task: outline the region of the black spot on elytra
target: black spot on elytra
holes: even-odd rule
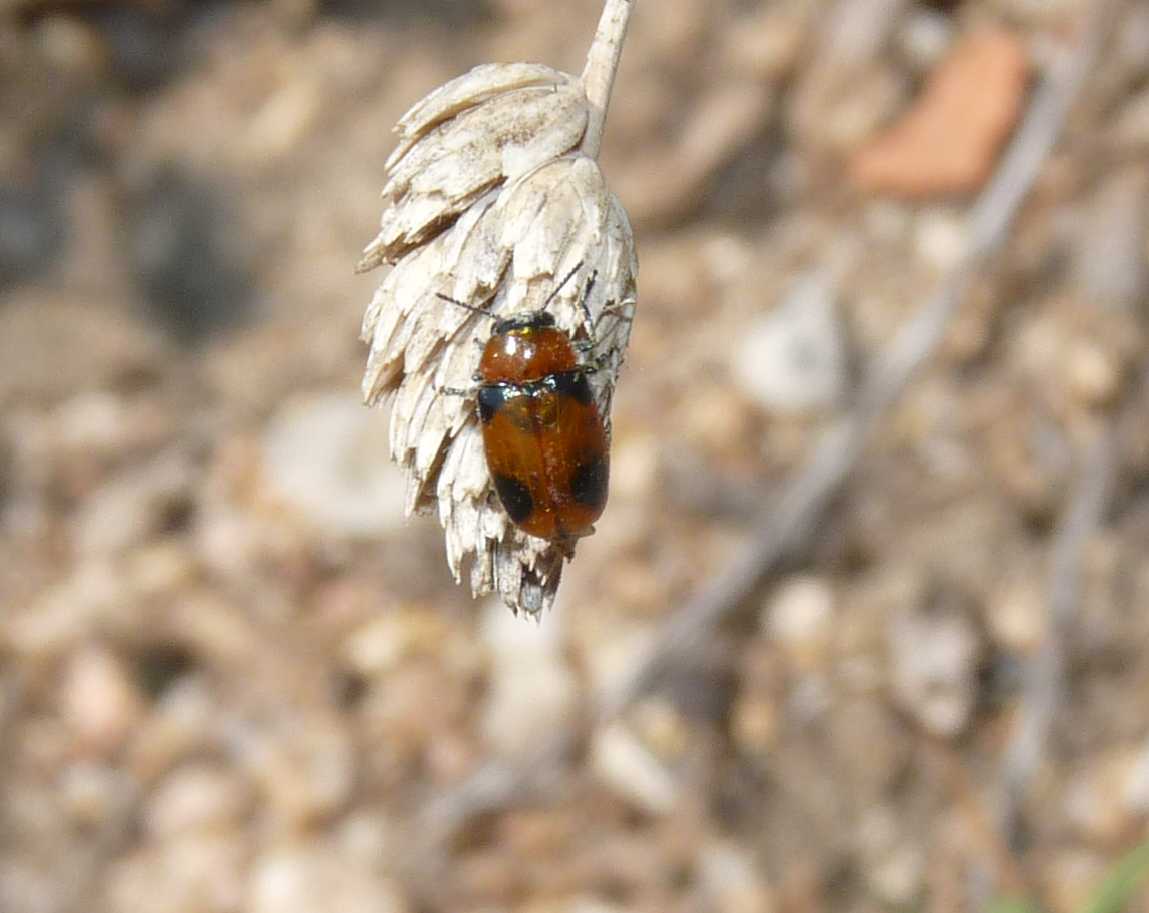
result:
[[[484,425],[489,423],[505,403],[505,389],[498,385],[489,384],[480,386],[477,393],[477,401],[480,420]]]
[[[529,489],[517,480],[503,475],[495,475],[493,480],[496,491],[502,504],[508,515],[515,523],[521,523],[529,517],[534,509],[534,503]]]
[[[604,453],[578,466],[570,479],[571,494],[575,501],[590,508],[602,508],[606,503],[608,488],[609,467],[608,460]]]
[[[584,405],[589,405],[593,399],[593,394],[588,380],[585,373],[581,370],[577,370],[553,374],[548,378],[549,384],[556,394],[569,396]]]

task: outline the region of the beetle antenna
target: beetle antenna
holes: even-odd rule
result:
[[[497,315],[487,308],[473,305],[460,301],[445,294],[436,292],[436,297],[446,302],[454,304],[467,310],[487,316],[493,319],[497,319]]]
[[[563,288],[568,281],[582,269],[585,261],[579,261],[563,278],[547,298],[544,303],[543,309],[546,309]]]

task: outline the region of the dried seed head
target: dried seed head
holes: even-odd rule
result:
[[[366,312],[361,336],[371,347],[362,389],[369,405],[392,395],[391,454],[408,473],[407,512],[437,510],[445,532],[448,564],[458,581],[467,562],[475,595],[497,590],[513,609],[535,614],[549,606],[558,585],[564,554],[556,545],[524,534],[509,521],[493,493],[472,400],[442,391],[469,388],[491,320],[441,298],[484,306],[499,316],[545,307],[574,339],[594,340],[588,358],[602,367],[590,376],[602,414],[608,421],[611,397],[629,337],[637,269],[631,230],[625,211],[606,186],[596,162],[579,150],[588,124],[588,104],[580,79],[540,65],[484,65],[434,91],[399,122],[400,144],[388,161],[381,231],[365,252],[360,269],[393,264]]]

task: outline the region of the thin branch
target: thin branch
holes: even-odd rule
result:
[[[1001,829],[1009,844],[1015,849],[1019,841],[1020,808],[1027,789],[1044,756],[1055,715],[1065,696],[1066,643],[1069,638],[1081,597],[1081,568],[1083,551],[1103,521],[1108,506],[1116,472],[1118,450],[1116,424],[1110,421],[1098,432],[1087,453],[1076,490],[1054,538],[1050,559],[1051,563],[1047,604],[1048,616],[1041,650],[1025,671],[1022,692],[1022,713],[1004,758],[1002,770]]]
[[[992,179],[972,208],[969,237],[964,255],[934,293],[873,362],[852,412],[835,421],[822,435],[806,467],[788,485],[779,501],[766,509],[752,529],[749,542],[730,567],[670,617],[628,679],[601,699],[591,723],[601,725],[624,713],[639,698],[650,691],[683,649],[700,640],[759,587],[785,557],[806,544],[818,521],[851,472],[880,419],[936,349],[974,276],[1000,247],[1021,204],[1041,171],[1095,57],[1103,15],[1098,12],[1079,44],[1052,68],[1039,89]],[[554,776],[554,768],[577,744],[580,732],[569,726],[541,747],[530,760],[517,768],[493,761],[455,791],[430,804],[425,821],[431,834],[449,835],[475,815],[539,793]],[[606,8],[631,6],[623,0]]]
[[[618,68],[631,14],[637,0],[605,0],[604,7],[582,76],[583,85],[590,107],[590,116],[581,148],[586,155],[596,159],[599,153],[615,76]]]

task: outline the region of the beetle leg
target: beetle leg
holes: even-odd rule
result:
[[[457,396],[468,397],[474,395],[474,388],[465,389],[463,388],[435,386],[433,388],[437,394],[445,396]]]
[[[617,315],[620,320],[630,323],[634,320],[635,301],[629,299],[620,301],[613,300],[604,305],[602,315],[611,314]]]
[[[597,342],[595,328],[592,316],[589,307],[589,298],[597,278],[598,271],[594,270],[588,279],[586,286],[580,300],[580,306],[583,312],[584,324],[589,342],[592,349]]]
[[[586,366],[582,369],[585,374],[594,374],[604,369],[609,364],[612,352],[604,352],[599,355],[591,364]]]

